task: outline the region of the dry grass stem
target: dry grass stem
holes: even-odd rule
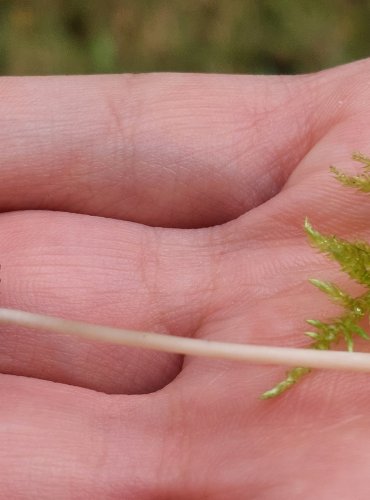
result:
[[[61,318],[11,309],[0,308],[0,324],[9,324],[84,338],[95,341],[124,345],[186,355],[199,356],[227,359],[267,365],[276,364],[290,366],[297,366],[324,369],[344,370],[358,372],[370,372],[370,353],[337,352],[242,344],[194,339],[179,337],[162,334],[137,331],[116,328],[63,319]]]

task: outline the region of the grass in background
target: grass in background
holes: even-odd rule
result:
[[[370,55],[370,31],[368,27],[370,16],[370,1],[338,0],[334,2],[323,0],[141,0],[31,0],[0,0],[0,75],[14,75],[168,71],[218,72],[231,73],[299,73],[317,70]]]

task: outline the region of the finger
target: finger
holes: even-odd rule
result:
[[[3,214],[0,219],[1,233],[0,245],[1,261],[1,305],[51,314],[108,325],[187,336],[194,335],[211,302],[218,306],[213,300],[214,284],[210,267],[212,258],[210,250],[198,232],[185,232],[151,228],[109,219],[43,211]],[[7,327],[0,331],[0,372],[48,379],[109,392],[132,393],[151,392],[163,386],[175,377],[181,368],[182,356],[102,344],[45,333]]]
[[[315,110],[315,79],[304,77],[254,77],[211,75],[128,75],[112,76],[29,78],[11,78],[1,80],[1,99],[0,208],[4,211],[35,208],[77,212],[124,219],[152,225],[183,227],[208,226],[229,220],[258,205],[278,192],[294,167],[326,125],[327,119],[324,112],[317,121]]]
[[[159,482],[166,479],[158,477],[160,454],[163,442],[165,417],[164,408],[155,404],[147,397],[120,400],[88,390],[28,378],[0,375],[0,398],[2,402],[0,409],[0,488],[5,498],[50,499],[91,499],[136,498],[149,499]]]
[[[0,445],[0,490],[9,498],[49,499],[82,498],[170,498],[187,499],[208,496],[212,498],[242,498],[246,494],[258,498],[279,497],[283,492],[286,497],[292,497],[298,489],[306,498],[311,496],[317,486],[317,495],[346,492],[362,499],[363,482],[368,466],[368,420],[366,416],[367,396],[365,391],[355,392],[350,385],[335,394],[330,390],[330,399],[306,392],[306,399],[298,398],[276,402],[252,401],[249,392],[258,382],[240,376],[237,371],[222,374],[217,378],[188,378],[187,384],[179,381],[157,394],[135,397],[109,396],[78,388],[20,377],[0,375]],[[323,396],[326,384],[321,382],[315,387]],[[328,468],[327,453],[336,449]],[[348,475],[357,480],[348,488]],[[323,469],[326,478],[322,484]]]

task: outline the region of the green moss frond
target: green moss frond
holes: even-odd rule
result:
[[[305,375],[311,371],[310,368],[297,367],[287,371],[285,380],[282,381],[270,390],[266,391],[261,395],[261,399],[268,399],[273,398],[281,394],[292,387],[296,383]]]
[[[342,315],[327,322],[313,319],[306,320],[308,324],[317,330],[304,332],[312,341],[309,347],[313,349],[324,350],[330,349],[340,341],[344,341],[349,352],[354,350],[354,339],[356,335],[366,340],[370,340],[368,333],[357,324],[370,312],[370,245],[362,241],[350,242],[333,235],[323,235],[313,228],[306,218],[304,228],[310,242],[313,246],[330,258],[338,262],[342,270],[348,274],[352,279],[365,286],[369,291],[358,297],[352,297],[332,283],[315,279],[309,280],[312,284],[326,294],[332,300],[343,307],[344,311]],[[339,182],[346,186],[354,187],[365,192],[370,192],[370,159],[360,153],[355,153],[352,158],[363,165],[364,174],[356,176],[348,176],[332,166],[331,170]],[[281,394],[298,382],[303,376],[311,371],[307,368],[297,367],[288,371],[284,380],[271,389],[262,394],[261,399],[269,399]]]
[[[360,241],[350,242],[332,235],[322,235],[317,230],[316,232],[306,218],[304,227],[311,243],[315,247],[321,252],[327,255],[338,262],[341,266],[342,270],[346,272],[350,277],[359,283],[370,287],[370,245]]]
[[[370,158],[365,156],[360,153],[353,153],[353,160],[357,161],[363,165],[363,173],[359,175],[351,176],[347,175],[340,171],[334,166],[330,167],[330,171],[334,174],[337,180],[345,186],[357,188],[359,190],[366,193],[370,192]]]
[[[370,312],[370,292],[368,292],[357,298],[352,298],[345,294],[346,299],[343,304],[346,310],[343,315],[328,322],[312,319],[306,320],[309,325],[314,327],[317,331],[314,332],[310,331],[304,333],[313,341],[308,348],[320,350],[328,350],[342,340],[345,342],[348,351],[352,352],[354,347],[354,336],[357,335],[367,340],[370,340],[369,335],[358,324],[363,317]],[[298,382],[302,377],[311,371],[309,368],[297,367],[290,370],[286,373],[286,378],[271,389],[263,393],[261,399],[269,399],[281,394]],[[334,292],[332,295],[330,287],[324,291],[328,294],[335,300],[337,295],[337,288],[334,284]]]
[[[352,308],[353,304],[353,298],[349,295],[340,289],[339,287],[332,283],[323,281],[316,279],[309,279],[309,282],[318,288],[325,293],[335,302],[341,304],[345,308]]]
[[[343,339],[348,351],[352,352],[354,347],[354,336],[357,335],[369,341],[370,338],[366,331],[361,328],[358,324],[363,317],[370,312],[370,292],[368,292],[357,298],[352,298],[347,295],[344,304],[346,310],[343,315],[328,322],[312,319],[306,320],[309,325],[314,327],[317,331],[313,332],[309,331],[305,333],[313,342],[308,346],[313,349],[322,350],[328,350]],[[307,368],[298,367],[288,371],[284,380],[271,389],[262,394],[261,399],[268,399],[276,396],[284,392],[290,388],[311,370]],[[336,301],[337,287],[333,286],[335,291],[333,295],[327,290],[323,290],[328,294]]]
[[[366,156],[359,152],[355,152],[354,154],[353,152],[352,158],[356,161],[363,164],[365,171],[370,171],[370,158]]]

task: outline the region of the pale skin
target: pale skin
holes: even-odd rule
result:
[[[305,346],[305,318],[325,319],[338,310],[306,280],[311,277],[332,280],[353,293],[363,291],[339,272],[337,266],[308,246],[302,227],[305,216],[321,231],[370,241],[368,197],[338,185],[328,171],[329,163],[349,172],[356,170],[350,157],[354,150],[370,155],[370,61],[362,61],[318,74],[292,77],[169,75],[2,79],[0,83],[1,148],[0,155],[1,305],[91,322],[203,339],[294,347]],[[367,498],[370,443],[370,375],[318,371],[308,376],[300,385],[276,400],[262,401],[257,397],[284,376],[284,368],[180,356],[105,344],[9,326],[0,330],[0,490],[10,498],[102,499],[247,499],[306,498],[330,499]],[[366,342],[357,342],[358,349],[367,350]]]

